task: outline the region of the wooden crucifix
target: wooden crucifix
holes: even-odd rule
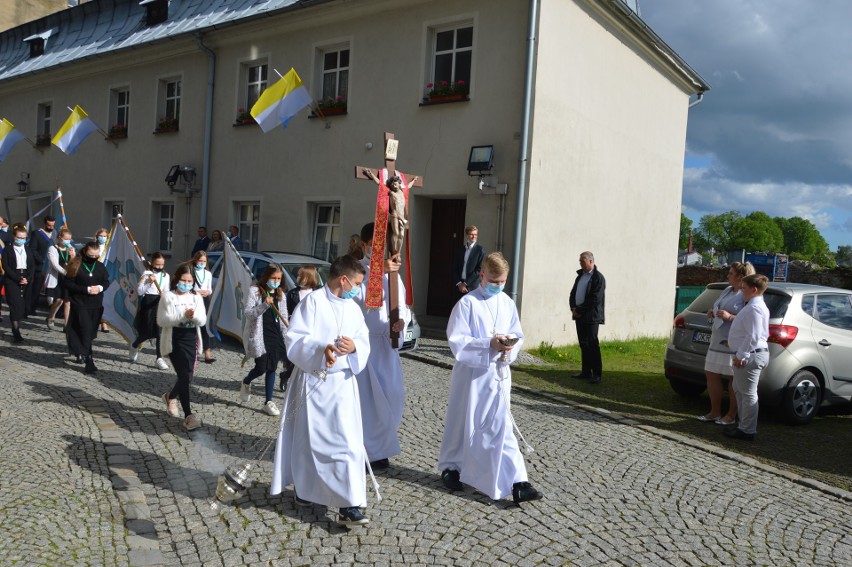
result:
[[[377,184],[378,190],[370,266],[370,275],[367,285],[367,296],[364,301],[368,309],[382,308],[384,264],[385,258],[394,258],[401,263],[404,243],[405,267],[406,303],[410,305],[413,301],[412,281],[410,266],[410,238],[403,238],[408,225],[408,205],[410,188],[423,186],[420,176],[410,177],[406,174],[396,170],[396,160],[399,141],[395,139],[392,132],[384,132],[384,168],[376,172],[364,166],[355,166],[355,178],[372,180]],[[393,347],[398,349],[400,333],[392,328],[399,319],[399,301],[398,272],[392,272],[388,274],[389,294],[389,308],[390,336]]]

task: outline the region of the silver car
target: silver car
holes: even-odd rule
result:
[[[852,290],[802,284],[771,282],[763,297],[770,312],[769,339],[770,362],[762,371],[758,388],[759,401],[763,404],[778,407],[787,421],[800,424],[809,423],[821,406],[852,402]],[[675,320],[665,356],[665,374],[674,390],[683,396],[698,396],[706,389],[706,380],[703,368],[711,333],[711,326],[706,314],[727,284],[710,284]]]

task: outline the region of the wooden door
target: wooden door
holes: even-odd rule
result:
[[[463,245],[466,204],[466,199],[434,199],[432,205],[432,212],[430,242],[429,283],[427,301],[427,315],[448,317],[458,297],[452,278],[452,260],[455,250]]]

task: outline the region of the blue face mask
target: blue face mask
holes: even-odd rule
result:
[[[360,287],[353,285],[349,291],[345,291],[341,290],[342,291],[341,296],[344,299],[353,299],[359,295],[360,291]],[[349,284],[352,284],[351,280]],[[347,281],[349,281],[347,277]]]
[[[195,266],[196,270],[202,270],[206,268],[206,264],[196,264]]]
[[[484,288],[487,295],[492,297],[502,292],[505,286],[503,285],[494,284],[488,283],[490,284],[486,284]]]
[[[226,231],[226,235],[229,239],[230,237],[231,239],[232,235],[230,231]]]
[[[177,284],[177,288],[180,292],[185,293],[191,291],[193,287],[193,284],[181,282]]]
[[[22,246],[26,244],[26,239],[24,238],[15,238],[14,241],[14,245],[18,246]]]
[[[279,288],[280,284],[280,282],[269,281],[268,280],[266,284],[269,289],[275,290]]]
[[[98,236],[97,238],[97,242],[100,244],[105,244],[107,240],[107,237],[103,236]]]
[[[73,240],[67,239],[65,239],[61,241],[63,245],[67,247],[71,245],[72,241]]]
[[[5,232],[9,231],[8,230],[8,226],[4,227],[0,227],[0,231]]]

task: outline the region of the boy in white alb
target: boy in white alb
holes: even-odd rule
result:
[[[502,292],[510,267],[500,252],[492,252],[483,261],[480,286],[462,297],[454,307],[447,328],[448,343],[456,360],[452,373],[445,429],[438,465],[445,486],[452,491],[463,490],[463,481],[495,500],[511,495],[516,503],[543,498],[542,494],[529,484],[524,459],[514,433],[510,407],[511,378],[509,364],[515,360],[523,342],[523,334],[514,302]],[[504,344],[507,338],[519,339],[513,344]]]
[[[349,256],[342,256],[332,263],[327,284],[304,298],[294,311],[285,339],[288,357],[296,369],[287,390],[274,458],[271,495],[280,494],[289,483],[294,485],[297,506],[309,506],[313,503],[339,508],[338,524],[346,525],[366,524],[370,520],[359,510],[366,505],[366,453],[364,449],[358,387],[355,375],[365,368],[370,352],[369,332],[360,309],[352,300],[359,293],[365,270],[358,261]]]

